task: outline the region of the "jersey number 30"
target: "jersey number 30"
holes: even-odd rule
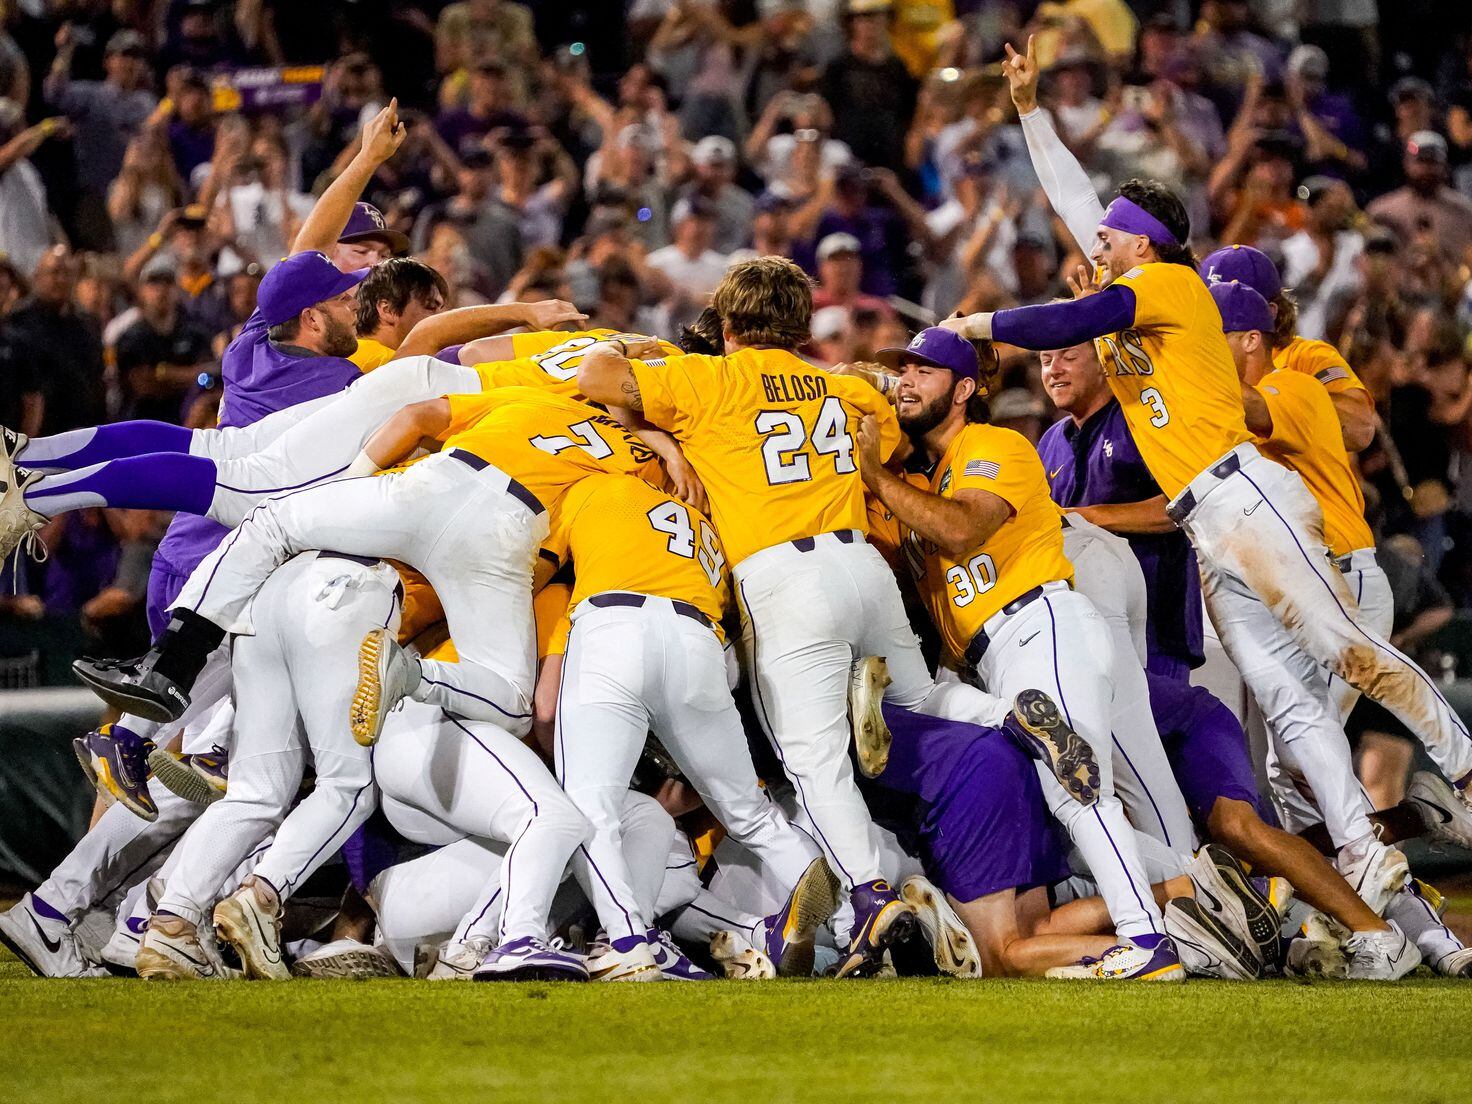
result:
[[[840,474],[851,474],[857,470],[853,457],[854,441],[847,429],[847,415],[842,403],[836,396],[828,396],[823,401],[810,434],[799,415],[785,411],[763,411],[755,419],[755,429],[764,436],[761,452],[767,479],[772,486],[809,481],[812,476],[809,456],[803,449],[809,441],[814,452],[833,456],[835,471]]]
[[[694,558],[706,575],[712,587],[719,587],[725,562],[715,531],[705,519],[699,519],[699,544],[689,510],[679,502],[667,501],[648,511],[648,519],[655,530],[669,536],[668,549],[671,553],[686,558]]]

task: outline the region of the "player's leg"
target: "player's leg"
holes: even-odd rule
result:
[[[379,932],[385,946],[407,975],[414,975],[417,949],[428,946],[437,947],[451,937],[480,895],[495,896],[499,883],[505,845],[494,841],[467,837],[406,861],[390,865],[371,879],[365,896],[377,914]]]
[[[1375,560],[1375,550],[1367,549],[1352,553],[1348,571],[1341,568],[1346,588],[1353,597],[1363,623],[1384,639],[1389,639],[1394,627],[1394,597],[1388,578]],[[1359,689],[1335,675],[1330,676],[1330,687],[1333,700],[1341,724],[1345,723],[1362,693]]]

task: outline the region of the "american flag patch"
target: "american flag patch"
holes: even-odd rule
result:
[[[999,464],[993,461],[985,460],[971,460],[966,463],[963,473],[965,477],[977,477],[995,480],[999,475]]]
[[[1349,374],[1346,369],[1340,366],[1332,366],[1318,372],[1315,377],[1321,384],[1328,384],[1328,383],[1349,378]]]

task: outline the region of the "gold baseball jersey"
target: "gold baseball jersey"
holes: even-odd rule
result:
[[[1295,336],[1284,347],[1273,351],[1272,360],[1275,368],[1306,374],[1318,380],[1331,394],[1356,390],[1367,392],[1367,390],[1335,346],[1325,341]]]
[[[701,610],[718,629],[730,601],[724,553],[713,526],[704,515],[646,481],[626,475],[600,475],[583,478],[563,496],[547,546],[555,554],[569,555],[575,571],[571,607],[592,595],[610,591],[626,591],[686,602]]]
[[[633,473],[662,480],[664,474],[652,452],[600,409],[539,389],[513,387],[480,394],[450,396],[451,423],[440,437],[446,449],[459,448],[476,455],[518,481],[551,512],[571,484],[586,476],[608,472]]]
[[[608,328],[574,332],[549,331],[512,335],[514,359],[481,363],[473,366],[484,390],[510,386],[544,388],[580,401],[586,401],[577,384],[577,372],[586,349],[598,342],[612,340],[629,342],[650,340],[643,335],[623,333]],[[667,356],[680,355],[678,347],[657,338],[660,342],[661,352]]]
[[[1027,439],[1010,429],[973,423],[958,432],[931,474],[928,490],[949,499],[962,489],[981,489],[1001,497],[1012,509],[1012,514],[982,546],[957,557],[941,551],[931,542],[905,527],[904,552],[919,593],[953,660],[958,660],[987,619],[1025,592],[1050,581],[1073,581],[1074,570],[1064,553],[1060,511],[1051,498],[1043,464]]]
[[[398,354],[396,350],[372,338],[359,337],[356,351],[348,358],[363,374],[370,372],[395,358]]]
[[[825,532],[868,528],[854,435],[864,414],[879,420],[882,456],[889,457],[899,440],[898,422],[889,402],[864,380],[829,373],[784,350],[751,348],[725,356],[680,355],[667,358],[663,364],[632,362],[647,421],[673,434],[707,490],[713,518],[733,567],[757,550]]]
[[[1239,379],[1223,332],[1220,313],[1207,287],[1194,270],[1183,265],[1157,262],[1136,266],[1116,281],[1132,290],[1135,298],[1135,322],[1131,328],[1097,340],[1096,347],[1112,392],[1118,398],[1135,443],[1151,474],[1169,499],[1176,497],[1193,478],[1236,446],[1251,440],[1242,406]]]
[[[1364,516],[1365,505],[1362,490],[1343,446],[1339,420],[1326,390],[1310,376],[1296,371],[1279,369],[1268,374],[1255,386],[1266,403],[1273,423],[1270,437],[1257,439],[1264,455],[1298,472],[1320,506],[1324,520],[1324,538],[1332,554],[1338,556],[1375,545],[1373,536]]]

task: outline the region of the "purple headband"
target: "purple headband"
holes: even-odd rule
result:
[[[1137,204],[1121,194],[1112,201],[1099,224],[1124,232],[1143,235],[1155,243],[1181,244],[1171,231],[1160,221]]]

